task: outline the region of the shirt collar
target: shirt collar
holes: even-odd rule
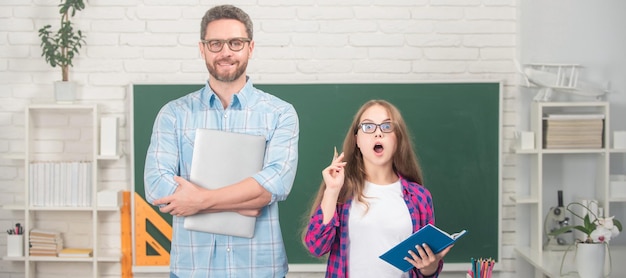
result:
[[[235,109],[239,110],[247,106],[251,103],[253,103],[253,96],[254,88],[251,80],[249,76],[246,76],[246,82],[244,86],[238,93],[234,94],[229,109]],[[205,83],[205,90],[208,95],[208,102],[210,107],[214,107],[218,106],[222,107],[221,103],[219,99],[215,93],[211,88],[208,79]]]

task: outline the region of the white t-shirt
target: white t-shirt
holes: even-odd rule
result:
[[[349,214],[349,277],[369,278],[378,278],[387,277],[402,278],[409,277],[408,273],[404,273],[398,269],[379,258],[379,256],[412,234],[412,223],[408,209],[403,199],[400,180],[388,185],[377,185],[369,182],[365,182],[364,194],[369,205],[367,213],[365,204],[353,200]]]

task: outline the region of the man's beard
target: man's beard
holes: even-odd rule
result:
[[[230,74],[219,74],[214,65],[208,62],[206,64],[208,70],[210,75],[214,77],[217,80],[223,82],[232,82],[240,78],[244,73],[247,67],[247,61],[243,61],[245,62],[240,63],[238,67],[236,69],[234,73]],[[216,61],[216,63],[220,62],[221,61]]]

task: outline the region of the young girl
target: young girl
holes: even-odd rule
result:
[[[417,246],[418,254],[409,251],[405,259],[415,267],[406,274],[378,257],[428,223],[434,224],[433,204],[430,192],[422,184],[422,176],[406,125],[398,109],[389,102],[382,100],[371,100],[364,104],[356,114],[344,140],[343,151],[340,155],[335,154],[331,164],[322,171],[323,181],[311,209],[309,225],[304,236],[304,242],[310,252],[318,257],[330,252],[327,266],[326,277],[395,277],[399,278],[416,277],[437,277],[443,266],[443,257],[450,251],[451,246],[434,255],[428,246]]]

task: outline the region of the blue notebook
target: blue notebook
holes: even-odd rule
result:
[[[413,268],[413,266],[403,258],[410,256],[408,252],[410,250],[418,254],[417,250],[414,246],[426,243],[430,247],[433,253],[437,254],[447,247],[454,243],[468,232],[464,230],[451,235],[431,224],[427,224],[406,239],[383,254],[379,257],[399,269],[405,272]]]

